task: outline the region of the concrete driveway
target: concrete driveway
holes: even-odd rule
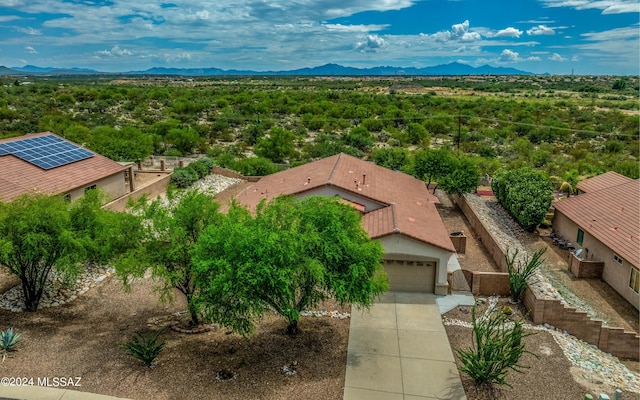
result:
[[[441,318],[441,314],[460,304],[473,304],[473,295],[440,296],[420,293],[388,292],[368,310],[352,309],[344,394],[344,400],[388,400],[449,399],[459,400],[466,399],[465,394]]]

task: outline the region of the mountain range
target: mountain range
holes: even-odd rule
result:
[[[0,75],[95,75],[99,74],[120,75],[160,75],[183,76],[225,76],[254,75],[329,76],[372,76],[419,75],[533,75],[533,73],[512,68],[498,67],[487,65],[477,67],[455,62],[446,64],[421,68],[410,67],[406,68],[390,66],[381,66],[369,68],[363,68],[347,67],[336,64],[327,64],[316,67],[282,71],[227,70],[216,68],[176,68],[156,67],[141,71],[133,71],[116,73],[102,72],[90,69],[80,68],[59,68],[39,67],[31,65],[8,68],[0,65]]]

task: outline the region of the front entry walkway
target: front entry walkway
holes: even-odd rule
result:
[[[473,305],[473,295],[442,296],[420,293],[388,292],[368,310],[359,310],[354,307],[351,316],[344,395],[344,400],[398,400],[445,399],[462,400],[466,397],[440,315],[458,304]]]

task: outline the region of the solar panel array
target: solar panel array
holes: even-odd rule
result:
[[[0,156],[11,154],[23,160],[46,170],[92,157],[93,153],[74,144],[66,141],[53,135],[46,135],[5,143],[0,143]]]

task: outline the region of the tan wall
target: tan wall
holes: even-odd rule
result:
[[[166,176],[146,186],[139,188],[134,191],[115,200],[102,207],[111,211],[121,212],[125,210],[127,202],[131,199],[136,199],[146,194],[150,198],[155,197],[162,193],[165,193],[171,179],[171,174],[166,172]],[[137,171],[138,174],[144,172]],[[154,174],[158,173],[156,170]]]
[[[574,255],[573,253],[569,253],[568,260],[569,268],[576,278],[590,278],[601,279],[604,267],[604,263],[599,261],[590,261],[582,260]]]
[[[524,302],[532,317],[535,324],[548,324],[565,331],[578,338],[596,346],[602,350],[618,357],[639,360],[640,337],[636,332],[625,331],[621,328],[613,328],[602,326],[602,321],[590,319],[586,313],[564,305],[558,300],[539,298],[532,290],[526,289],[524,297]]]
[[[257,182],[263,177],[259,176],[251,176],[247,177],[235,171],[217,166],[214,166],[213,170],[212,170],[211,174],[217,175],[221,175],[226,177],[240,179],[245,180],[251,182]]]
[[[456,203],[460,208],[469,222],[479,239],[482,243],[501,272],[506,272],[507,270],[506,262],[504,256],[504,251],[501,246],[485,226],[473,210],[468,204],[464,196],[458,196],[456,199]]]
[[[583,258],[588,261],[600,261],[604,263],[602,274],[602,279],[606,282],[624,298],[637,309],[640,309],[640,295],[634,291],[629,287],[629,282],[632,265],[625,260],[623,260],[622,266],[613,259],[614,253],[611,249],[585,231],[583,241]],[[571,241],[578,248],[576,241],[579,226],[572,221],[562,213],[556,210],[556,215],[553,222],[554,231],[567,240]]]
[[[120,172],[95,182],[90,183],[83,186],[67,192],[70,195],[72,202],[83,196],[86,188],[94,184],[95,184],[98,189],[102,190],[107,197],[107,201],[123,196],[126,192],[126,186],[124,174],[124,171]]]
[[[475,295],[483,295],[487,296],[496,295],[507,296],[510,294],[509,283],[509,277],[508,273],[496,272],[484,272],[463,270],[468,283],[471,289],[471,292]]]
[[[337,188],[333,186],[324,186],[301,193],[297,196],[301,197],[314,196],[333,197],[337,195],[342,198],[365,206],[365,211],[369,212],[383,207],[384,205],[380,203],[374,201],[354,194],[344,190]]]

